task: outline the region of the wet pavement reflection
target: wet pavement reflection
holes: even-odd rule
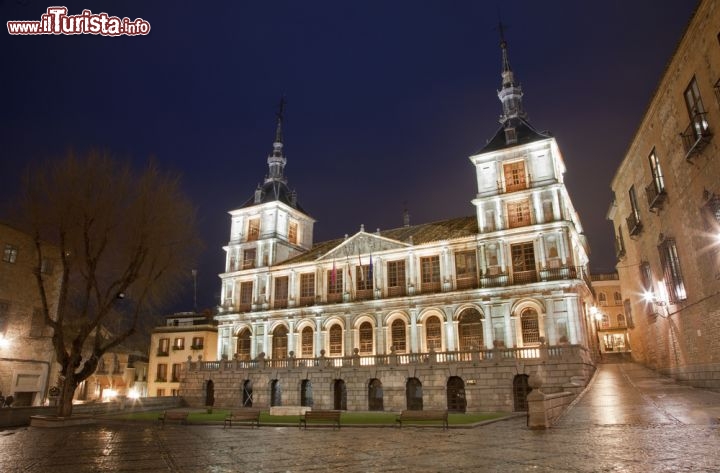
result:
[[[687,472],[720,471],[720,435],[717,419],[720,415],[720,394],[677,385],[636,364],[602,364],[591,385],[554,427],[546,431],[529,431],[522,417],[470,429],[402,428],[343,428],[338,431],[320,428],[301,431],[294,427],[233,428],[225,430],[220,426],[193,426],[169,425],[161,430],[155,424],[102,422],[98,424],[59,429],[24,428],[0,431],[0,471],[5,472],[197,472],[411,472],[480,471],[525,472]]]

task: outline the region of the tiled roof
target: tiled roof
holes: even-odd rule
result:
[[[411,237],[413,245],[419,245],[435,241],[455,239],[474,235],[478,233],[477,220],[475,216],[468,216],[429,223],[381,231],[379,236],[409,244]],[[314,261],[334,248],[343,243],[344,239],[340,238],[315,244],[312,249],[303,254],[281,263],[283,265]]]
[[[513,118],[517,141],[509,145],[506,141],[505,132],[505,125],[501,126],[493,137],[477,154],[500,150],[502,149],[550,138],[550,134],[546,132],[539,132],[525,120],[521,118]]]
[[[268,202],[279,201],[306,214],[308,213],[297,203],[293,204],[291,196],[292,192],[284,182],[277,180],[270,180],[261,187],[261,197],[260,202],[255,202],[255,198],[254,195],[247,200],[240,208],[246,208]]]

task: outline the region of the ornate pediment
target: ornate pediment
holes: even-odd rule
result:
[[[408,248],[410,244],[380,236],[380,235],[368,233],[361,231],[348,238],[326,253],[317,258],[317,261],[332,259],[343,259],[350,256],[359,255],[365,255],[390,250]]]

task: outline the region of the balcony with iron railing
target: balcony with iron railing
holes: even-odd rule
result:
[[[686,155],[686,159],[690,159],[695,154],[699,153],[709,141],[712,135],[710,131],[706,112],[697,112],[692,117],[689,124],[681,136]]]
[[[615,249],[616,257],[619,261],[620,260],[624,258],[626,254],[626,251],[621,239],[619,238],[615,238]]]
[[[654,181],[645,187],[645,191],[650,211],[653,212],[661,210],[664,202],[665,202],[667,195],[664,187],[659,187]]]
[[[636,212],[631,212],[629,216],[626,219],[627,226],[628,232],[631,236],[635,236],[640,234],[642,230],[643,226]]]

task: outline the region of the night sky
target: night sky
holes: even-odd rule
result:
[[[68,150],[106,149],[142,164],[152,155],[165,169],[182,172],[185,190],[197,206],[206,249],[198,268],[198,302],[201,309],[217,305],[230,221],[227,212],[245,202],[265,176],[274,135],[276,106],[282,93],[287,97],[284,137],[289,186],[297,190],[299,203],[316,219],[315,242],[356,233],[362,223],[368,231],[400,227],[405,206],[415,224],[474,214],[475,174],[469,159],[499,128],[500,51],[497,24],[500,16],[505,25],[511,65],[525,92],[524,105],[532,125],[555,135],[567,165],[566,183],[591,245],[591,266],[594,272],[614,270],[613,227],[604,219],[611,199],[610,182],[697,1],[494,1],[240,1],[192,2],[98,1],[41,3],[34,0],[0,0],[0,202],[7,205],[17,193],[21,173],[30,162],[63,155]],[[60,4],[76,15],[86,8],[120,17],[142,18],[152,25],[149,36],[107,37],[89,35],[10,36],[5,25],[8,20],[39,20],[48,7]],[[186,291],[167,307],[167,311],[193,309],[191,275]],[[8,216],[6,205],[0,219]]]

